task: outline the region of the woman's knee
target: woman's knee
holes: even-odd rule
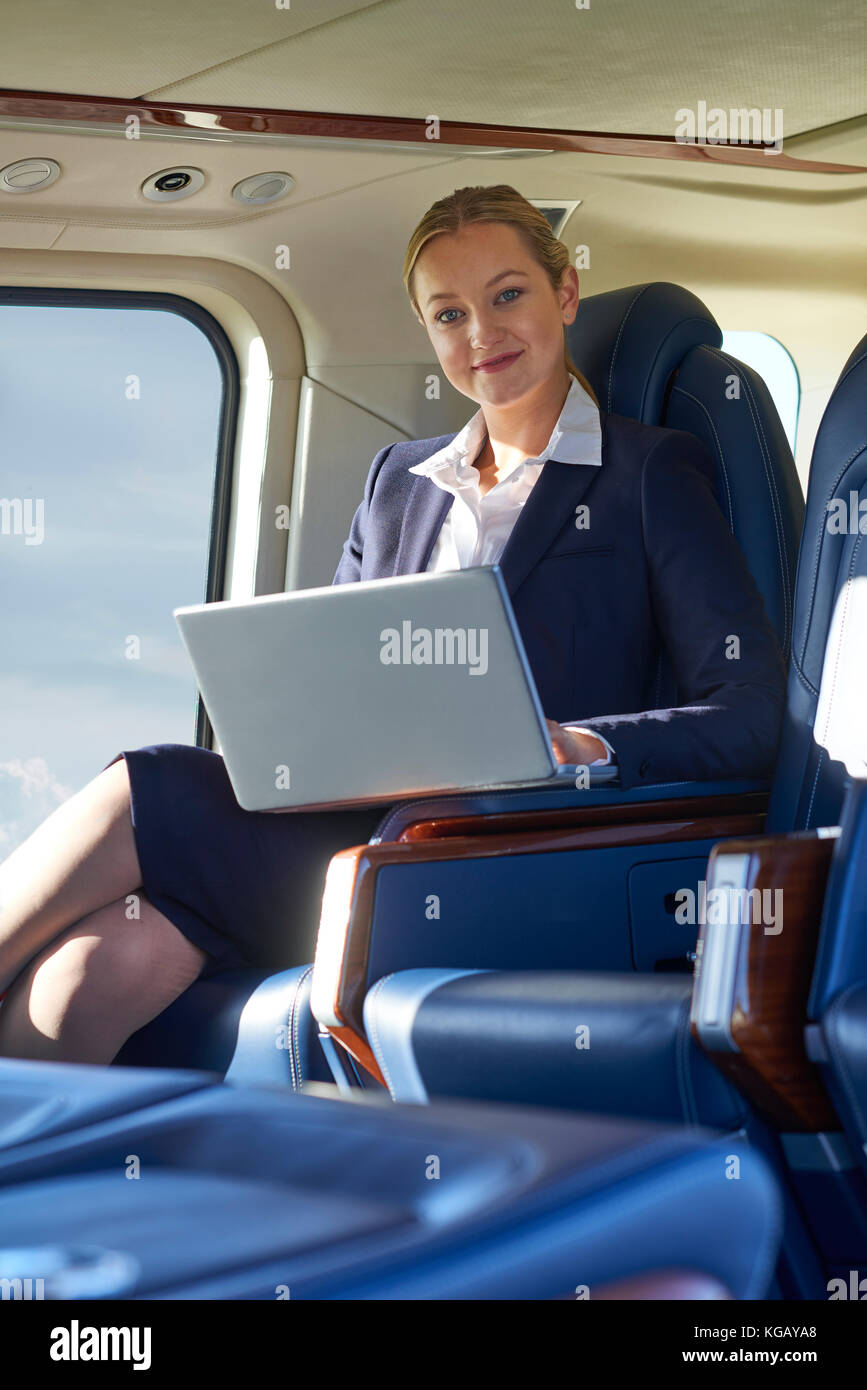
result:
[[[194,945],[140,893],[134,906],[139,915],[129,917],[130,903],[122,899],[94,912],[50,944],[28,969],[30,1015],[38,1025],[40,1014],[45,1023],[66,1019],[73,1013],[111,1013],[136,1019],[146,1012],[151,1017],[162,1010],[200,975],[208,954]]]

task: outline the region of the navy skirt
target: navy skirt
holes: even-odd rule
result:
[[[203,974],[226,968],[249,966],[278,969],[313,961],[325,875],[331,857],[342,849],[367,842],[390,808],[285,813],[249,812],[238,805],[221,755],[201,748],[177,744],[159,744],[121,752],[111,762],[125,758],[130,782],[132,820],[145,895],[195,945],[209,953]]]

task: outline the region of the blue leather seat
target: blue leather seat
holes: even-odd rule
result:
[[[867,1173],[867,977],[861,977],[836,994],[821,1018],[822,1050],[812,1050],[813,1059],[822,1064],[821,1068],[838,1114],[851,1143],[852,1150],[863,1171]]]
[[[595,1297],[614,1281],[664,1268],[704,1274],[738,1300],[761,1298],[768,1292],[780,1238],[782,1203],[767,1166],[755,1150],[704,1133],[487,1106],[393,1107],[389,1102],[343,1102],[252,1087],[219,1086],[0,1155],[0,1278],[47,1278],[46,1297],[230,1299],[539,1299]],[[141,1181],[128,1180],[131,1154],[141,1163]]]
[[[404,970],[381,979],[370,990],[364,1004],[365,1031],[395,1099],[422,1100],[429,1094],[521,1099],[542,1104],[707,1123],[723,1128],[739,1123],[745,1109],[733,1089],[702,1056],[690,1036],[688,1018],[692,979],[663,980],[653,975],[614,976],[568,972],[557,975],[447,969]],[[827,529],[828,504],[833,496],[867,495],[867,339],[851,355],[832,396],[817,437],[809,483],[806,526],[798,569],[787,727],[772,795],[767,829],[781,831],[837,822],[846,781],[845,767],[812,741],[820,681],[835,599],[857,575],[867,576],[867,549],[856,534],[834,535]],[[814,987],[814,1018],[842,985],[858,977],[849,960],[844,967],[828,945],[817,972],[826,983]],[[867,932],[847,934],[858,953],[867,979]],[[579,1026],[589,1027],[589,1047],[579,1052],[570,1034]],[[848,1015],[840,1003],[826,1026],[842,1028]],[[858,858],[851,831],[837,851]],[[864,889],[864,871],[853,861],[848,871]]]
[[[602,409],[651,424],[686,430],[700,438],[717,466],[716,497],[748,562],[786,659],[791,643],[795,571],[805,503],[786,436],[765,383],[754,370],[721,350],[722,332],[703,302],[680,285],[652,281],[592,296],[585,300],[567,334],[571,356],[592,384]]]
[[[675,975],[592,972],[456,971],[414,969],[384,977],[369,991],[364,1008],[367,1036],[394,1099],[424,1103],[433,1095],[494,1100],[601,1114],[624,1112],[636,1118],[737,1130],[749,1116],[745,1101],[690,1039],[691,980]]]
[[[117,1071],[84,1065],[4,1058],[0,1059],[0,1150],[11,1152],[21,1145],[37,1142],[52,1145],[59,1136],[190,1094],[220,1082],[220,1076],[200,1071],[183,1071],[144,1069]]]
[[[284,971],[224,970],[203,976],[160,1015],[129,1039],[115,1060],[115,1065],[134,1067],[173,1067],[181,1055],[185,1067],[217,1072],[230,1081],[286,1085],[299,1092],[307,1082],[332,1079],[315,1030],[311,1027],[310,998],[312,966],[303,966]]]
[[[823,416],[813,450],[804,527],[796,580],[793,638],[783,730],[768,815],[769,828],[781,832],[837,823],[845,782],[844,771],[812,737],[830,623],[840,592],[853,577],[865,573],[863,536],[848,529],[844,534],[829,526],[829,505],[835,497],[844,501],[848,515],[853,492],[864,505],[867,494],[867,336],[860,341],[847,360]]]
[[[84,1065],[0,1058],[0,1151],[16,1151],[19,1145],[43,1139],[53,1143],[60,1135],[132,1113],[228,1081],[240,1084],[252,1081],[300,1090],[310,1082],[328,1082],[330,1075],[309,1010],[311,967],[269,975],[261,971],[227,971],[199,981],[181,1010],[183,1047],[178,1046],[178,1022],[171,1009],[156,1019],[148,1031],[132,1036],[122,1067],[99,1068]],[[185,1070],[173,1068],[178,1052],[184,1052]]]
[[[812,1049],[813,1060],[823,1064],[822,1070],[836,1109],[852,1144],[852,1149],[863,1170],[867,1170],[867,976],[851,983],[837,994],[825,1011],[821,1020],[822,1050]]]
[[[811,797],[821,795],[823,776],[832,768],[837,776],[847,778],[839,835],[832,855],[808,1008],[807,1044],[820,1067],[862,1171],[867,1173],[867,725],[863,716],[867,683],[867,399],[867,337],[851,357],[843,376],[847,395],[836,402],[833,443],[843,451],[829,496],[844,499],[850,524],[846,532],[828,531],[819,559],[816,607],[826,612],[833,601],[832,633],[819,682],[814,665],[798,686],[802,700],[814,708],[820,743],[804,756],[794,726],[788,735],[804,767]]]
[[[835,846],[827,887],[819,944],[808,1009],[809,1020],[820,1021],[826,1049],[816,1058],[826,1063],[825,1075],[834,1092],[838,1113],[847,1125],[863,1163],[867,1166],[867,1038],[867,768],[864,777],[853,780],[844,805],[840,837]]]

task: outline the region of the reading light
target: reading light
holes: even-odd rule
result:
[[[176,167],[161,170],[149,177],[141,186],[141,191],[144,197],[152,201],[172,201],[188,197],[200,190],[205,181],[205,175],[200,169],[192,167]]]

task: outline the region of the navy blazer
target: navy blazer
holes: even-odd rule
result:
[[[648,426],[602,411],[602,467],[547,460],[517,519],[499,562],[546,716],[562,723],[578,723],[605,736],[615,749],[623,787],[670,781],[762,777],[773,771],[784,706],[786,674],[781,652],[757,587],[714,495],[714,465],[702,442],[686,432]],[[393,443],[376,454],[333,582],[337,584],[424,571],[453,497],[427,478],[407,471],[456,437],[452,434],[432,439]],[[577,505],[589,507],[589,529],[575,529]]]

